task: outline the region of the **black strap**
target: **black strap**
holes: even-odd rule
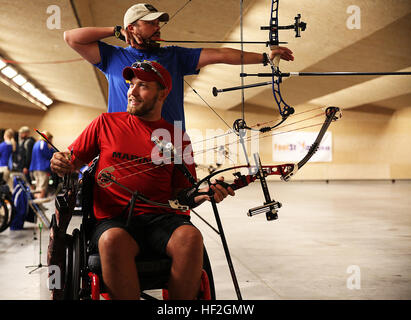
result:
[[[121,32],[122,28],[121,26],[115,26],[114,29],[114,36],[119,39],[123,41],[125,41],[125,37],[123,36]]]

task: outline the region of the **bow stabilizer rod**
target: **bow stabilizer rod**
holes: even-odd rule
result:
[[[274,75],[281,78],[288,77],[293,77],[326,76],[387,76],[389,75],[394,76],[398,76],[411,75],[411,72],[289,72],[281,73],[277,71]],[[272,80],[263,82],[241,86],[237,86],[219,89],[215,87],[212,88],[212,94],[216,97],[220,93],[226,92],[257,87],[268,85],[272,85]],[[272,73],[240,73],[240,77],[247,77],[251,76],[258,77],[272,77]]]

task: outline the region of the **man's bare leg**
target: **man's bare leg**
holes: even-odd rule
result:
[[[136,299],[140,299],[140,289],[137,271],[135,261],[135,257],[139,252],[139,248],[136,242],[127,231],[121,228],[111,228],[104,232],[100,238],[98,243],[104,282],[112,299],[127,300]]]
[[[175,300],[180,299],[191,300],[196,298],[199,291],[200,286],[203,261],[203,241],[202,236],[199,230],[192,226],[184,225],[176,229],[173,233],[167,245],[166,252],[172,259],[172,267],[168,287],[170,300]]]

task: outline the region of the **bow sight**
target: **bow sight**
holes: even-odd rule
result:
[[[265,199],[264,205],[250,209],[249,208],[248,215],[250,217],[261,213],[265,213],[268,221],[278,219],[278,213],[277,209],[281,208],[281,203],[271,199],[271,198],[265,177],[268,175],[263,169],[261,163],[260,157],[259,157],[258,153],[254,153],[254,158],[256,165],[257,171],[256,178],[260,180],[261,185]]]
[[[278,30],[294,29],[295,33],[295,37],[301,37],[301,32],[306,30],[306,23],[301,20],[301,14],[297,14],[295,18],[295,23],[291,25],[283,26],[278,26],[278,1],[273,1],[273,4],[276,3],[276,9],[274,10],[272,9],[272,13],[270,21],[270,26],[260,26],[260,30],[270,30],[270,41],[267,41],[266,45],[279,45],[278,36]],[[286,41],[281,43],[287,43]]]

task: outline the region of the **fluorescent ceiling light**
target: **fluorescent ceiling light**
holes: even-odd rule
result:
[[[17,85],[21,86],[28,81],[27,80],[27,79],[21,75],[20,74],[16,76],[12,79],[16,84],[19,84]]]
[[[40,90],[39,89],[35,89],[30,92],[31,95],[39,100],[40,100],[40,95],[42,94]]]
[[[45,100],[49,98],[44,94],[42,93],[37,97],[38,99],[39,100],[44,103]]]
[[[21,74],[18,73],[14,68],[7,64],[5,60],[0,56],[0,72],[7,77],[0,76],[0,81],[8,86],[15,91],[19,93],[24,97],[34,104],[47,111],[47,106],[51,105],[54,101],[34,86],[31,82],[27,81],[27,78]],[[18,86],[14,85],[17,84]]]
[[[6,67],[0,71],[9,78],[12,78],[17,75],[17,71],[13,68],[10,66],[8,66]]]
[[[47,106],[51,105],[53,102],[53,100],[48,97],[44,95],[41,100],[41,102],[42,102]]]
[[[30,92],[34,90],[35,88],[30,82],[26,82],[22,87],[25,91],[30,93]]]

